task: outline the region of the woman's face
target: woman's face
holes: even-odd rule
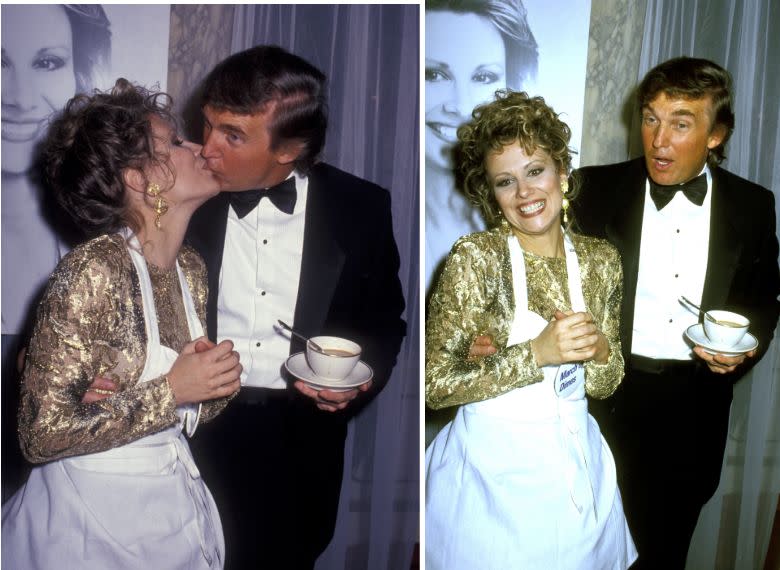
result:
[[[497,201],[504,216],[517,233],[528,235],[539,236],[558,231],[562,201],[561,186],[567,176],[559,174],[554,162],[548,153],[538,149],[529,157],[517,141],[505,147],[499,152],[490,152],[484,160],[489,184],[493,190]]]
[[[2,171],[17,174],[26,172],[31,164],[36,143],[42,139],[46,132],[49,116],[62,108],[75,93],[76,83],[73,62],[72,34],[70,24],[63,8],[55,5],[2,5]]]
[[[427,11],[426,16],[425,118],[426,126],[425,135],[426,163],[446,170],[452,170],[451,150],[457,139],[456,132],[458,127],[470,118],[473,107],[492,100],[496,90],[505,87],[506,65],[505,47],[501,36],[487,18],[471,13],[466,14],[443,11]]]
[[[181,138],[175,128],[171,124],[156,116],[152,116],[151,120],[156,156],[171,169],[171,173],[161,167],[153,167],[148,174],[149,181],[158,183],[161,188],[166,189],[164,196],[171,206],[186,203],[192,203],[199,205],[219,192],[219,182],[207,167],[205,159],[200,154],[201,146]],[[175,180],[170,180],[172,174]]]

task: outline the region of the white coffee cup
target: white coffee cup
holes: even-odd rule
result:
[[[321,378],[331,380],[340,380],[349,375],[360,359],[362,349],[360,345],[345,338],[330,336],[317,336],[310,339],[306,346],[306,356],[308,364],[315,374]],[[312,347],[311,341],[320,346],[326,353],[321,353]]]
[[[704,331],[707,337],[715,347],[727,348],[735,346],[744,336],[748,329],[750,323],[747,318],[739,314],[733,312],[721,310],[711,310],[706,313],[703,320]]]

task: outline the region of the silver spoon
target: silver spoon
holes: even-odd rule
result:
[[[713,317],[707,312],[703,311],[700,306],[695,304],[684,296],[679,297],[687,304],[697,309],[700,314],[705,318],[717,324],[723,324],[719,320]]]
[[[311,344],[312,348],[321,353],[326,354],[325,350],[316,343],[309,338],[295,330],[291,326],[280,320],[277,321],[283,328],[287,330],[294,335]]]

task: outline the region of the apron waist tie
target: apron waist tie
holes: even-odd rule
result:
[[[590,453],[585,453],[589,446],[587,441],[588,433],[587,426],[581,426],[577,416],[562,412],[560,416],[560,433],[564,449],[564,467],[571,500],[580,515],[588,502],[592,505],[594,520],[598,522],[598,515],[594,488],[588,460]],[[583,443],[583,438],[587,439]]]
[[[215,552],[219,555],[216,541],[216,526],[212,519],[210,505],[200,473],[178,427],[167,430],[128,444],[102,452],[64,459],[78,468],[97,472],[130,475],[161,475],[173,473],[178,465],[182,467],[186,474],[186,487],[195,507],[196,522],[201,551],[208,564],[212,566]]]
[[[188,448],[180,436],[172,441],[175,450],[179,461],[187,473],[186,486],[196,508],[196,519],[202,554],[209,565],[213,564],[214,554],[219,555],[217,545],[213,539],[216,535],[216,526],[212,520],[210,504],[206,495],[205,485],[200,481],[201,475]]]

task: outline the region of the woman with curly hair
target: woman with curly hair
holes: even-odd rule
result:
[[[16,442],[20,365],[31,331],[34,312],[50,274],[62,257],[82,235],[53,205],[54,200],[45,200],[39,162],[39,146],[47,132],[49,120],[77,93],[88,93],[99,84],[106,86],[104,75],[111,58],[111,24],[101,5],[45,4],[2,5],[2,149],[0,242],[2,266],[2,306],[0,311],[3,385],[0,399],[2,424],[0,432],[3,468],[0,484],[4,502],[25,482],[30,470]]]
[[[455,243],[430,302],[426,331],[426,403],[433,408],[461,405],[453,420],[439,433],[426,452],[426,566],[429,570],[466,568],[625,569],[637,557],[624,517],[612,456],[594,420],[588,415],[586,394],[603,399],[614,392],[624,375],[618,329],[622,289],[622,270],[617,250],[604,240],[577,235],[569,229],[570,129],[542,99],[517,92],[499,91],[494,102],[475,108],[472,121],[458,129],[460,170],[468,198],[480,208],[493,229],[463,237]],[[468,357],[472,341],[480,335],[490,335],[497,352],[480,359]]]
[[[25,485],[2,507],[2,567],[33,569],[66,568],[223,568],[224,552],[222,530],[214,502],[199,475],[182,432],[192,435],[198,423],[215,417],[238,388],[241,364],[230,340],[215,345],[202,336],[207,294],[204,263],[192,248],[181,246],[190,217],[203,202],[218,192],[219,186],[200,155],[200,146],[180,139],[170,112],[170,100],[120,79],[110,92],[73,97],[51,126],[44,150],[48,181],[60,204],[92,238],[66,255],[52,274],[40,306],[24,368],[19,421],[20,444],[26,459],[37,464]],[[102,399],[84,397],[95,377],[109,378],[118,390]]]

